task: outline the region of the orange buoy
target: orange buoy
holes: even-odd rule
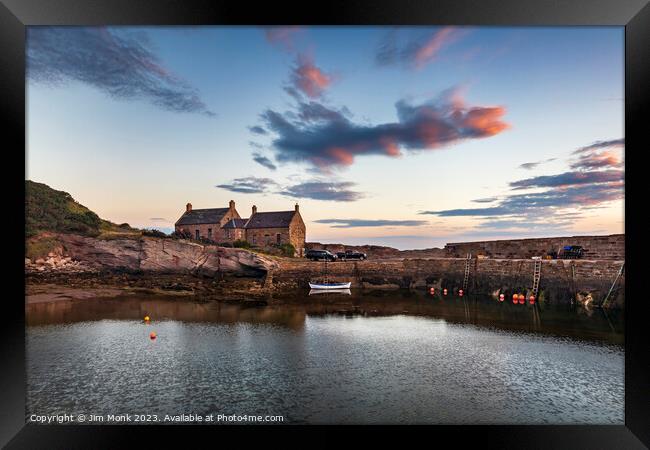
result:
[[[448,294],[448,292],[447,288],[444,288],[443,291],[443,295],[447,296],[446,295]]]
[[[525,302],[525,295],[521,294],[519,294],[518,299],[519,304],[524,304]]]
[[[461,297],[462,297],[464,293],[463,289],[461,289],[458,291],[458,295]]]
[[[149,336],[151,340],[155,340],[157,338],[157,334],[155,332],[151,332]]]
[[[503,302],[505,298],[504,294],[500,294],[499,297],[499,301],[502,302]]]
[[[518,294],[513,294],[512,301],[513,299],[513,304],[517,304],[518,300]]]
[[[536,296],[532,295],[529,298],[529,303],[531,304],[535,304],[535,297]]]

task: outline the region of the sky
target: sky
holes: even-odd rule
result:
[[[225,207],[232,198],[241,217],[248,218],[253,204],[261,211],[291,210],[298,202],[310,242],[386,245],[402,249],[441,247],[447,242],[624,232],[624,29],[620,27],[211,27],[29,27],[27,35],[27,178],[70,193],[76,200],[113,222],[170,231],[190,201],[194,208]]]

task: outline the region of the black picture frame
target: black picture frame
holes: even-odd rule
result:
[[[25,424],[25,308],[16,298],[24,293],[24,269],[20,254],[24,254],[24,244],[21,240],[24,214],[24,178],[26,149],[25,126],[25,27],[32,25],[280,25],[293,24],[316,25],[476,25],[499,26],[584,26],[609,25],[625,27],[625,90],[626,190],[625,207],[626,263],[625,348],[625,426],[463,426],[407,427],[408,431],[419,430],[430,443],[450,439],[454,446],[472,439],[485,448],[644,448],[650,445],[650,358],[647,302],[640,272],[644,267],[642,256],[647,247],[642,228],[644,224],[643,153],[648,147],[646,117],[650,116],[650,12],[649,0],[446,0],[440,1],[410,0],[332,0],[311,5],[293,3],[190,0],[181,2],[168,0],[0,0],[0,76],[2,123],[6,166],[3,178],[6,241],[13,243],[4,271],[11,294],[6,296],[0,313],[2,357],[0,364],[0,443],[10,448],[119,448],[145,444],[177,434],[191,442],[200,433],[236,433],[244,442],[255,436],[273,436],[292,427],[267,427],[252,434],[249,427],[161,426],[49,426]],[[335,443],[330,427],[308,427],[308,431],[319,433],[322,444]],[[406,429],[402,427],[372,427],[370,435],[381,438]]]

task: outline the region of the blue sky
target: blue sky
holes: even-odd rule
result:
[[[623,27],[526,28],[378,27],[117,27],[113,28],[31,27],[28,32],[28,117],[27,178],[66,191],[105,218],[142,227],[172,227],[189,201],[197,208],[224,206],[232,198],[243,218],[255,203],[259,210],[290,210],[298,201],[310,241],[380,244],[404,248],[442,246],[445,242],[480,239],[623,232]]]

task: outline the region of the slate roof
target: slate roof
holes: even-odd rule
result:
[[[281,211],[277,212],[258,212],[251,216],[245,226],[246,229],[261,228],[279,228],[288,227],[296,212],[297,211]]]
[[[212,208],[208,209],[193,209],[189,212],[185,212],[176,223],[176,225],[184,225],[207,224],[218,224],[223,217],[229,210],[229,208]]]
[[[243,229],[248,219],[241,219],[233,218],[225,224],[224,224],[222,228],[226,228],[230,229],[241,228]]]

